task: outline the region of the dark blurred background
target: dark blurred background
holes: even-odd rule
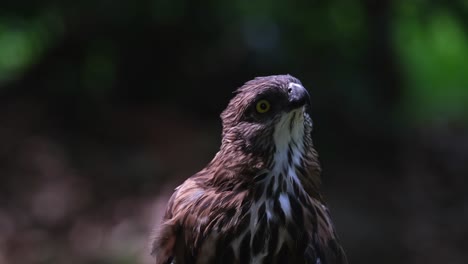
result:
[[[407,1],[403,0],[357,1],[194,1],[172,0],[112,1],[8,0],[0,3],[0,264],[71,263],[150,263],[149,246],[151,231],[160,220],[167,200],[174,187],[207,164],[219,148],[221,126],[219,115],[237,87],[256,76],[289,73],[299,78],[311,93],[315,126],[314,138],[323,166],[323,188],[342,241],[352,263],[468,263],[468,1]]]

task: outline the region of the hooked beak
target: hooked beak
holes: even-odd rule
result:
[[[302,85],[294,83],[290,83],[288,89],[288,95],[289,99],[288,108],[289,111],[308,105],[310,106],[310,97],[307,91]]]

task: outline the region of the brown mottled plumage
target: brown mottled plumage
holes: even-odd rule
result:
[[[156,258],[156,264],[267,263],[293,263],[338,264],[347,263],[344,253],[338,242],[327,208],[319,191],[320,183],[320,166],[311,140],[312,122],[309,114],[310,106],[309,95],[298,79],[288,75],[257,77],[238,89],[235,96],[221,116],[223,122],[222,143],[219,151],[214,158],[205,168],[188,179],[176,189],[169,202],[162,224],[158,229],[153,244],[153,253]]]

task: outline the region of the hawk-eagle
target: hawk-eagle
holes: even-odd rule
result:
[[[299,80],[289,75],[277,75],[257,78],[246,83],[236,91],[235,95],[221,115],[223,125],[221,149],[205,168],[188,179],[176,189],[168,204],[166,213],[153,241],[152,248],[157,264],[168,264],[255,263],[294,263],[335,264],[348,263],[338,240],[328,210],[320,192],[320,165],[311,139],[312,125],[309,94]]]

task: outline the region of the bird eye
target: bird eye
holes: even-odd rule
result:
[[[256,109],[258,113],[265,113],[269,111],[271,106],[270,107],[270,103],[266,100],[263,99],[263,100],[258,101],[256,105]]]

